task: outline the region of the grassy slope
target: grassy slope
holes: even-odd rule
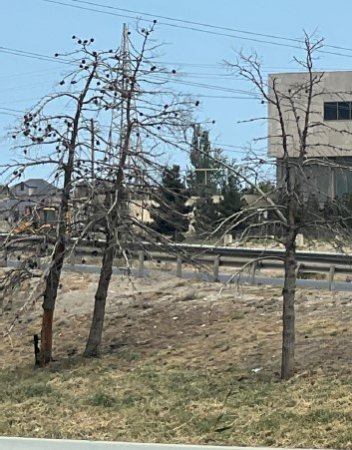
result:
[[[40,326],[35,315],[31,324],[18,327],[11,351],[7,340],[0,343],[0,352],[3,368],[0,372],[0,435],[15,436],[115,440],[152,442],[207,443],[211,444],[352,448],[352,376],[349,372],[352,310],[349,294],[323,294],[301,291],[298,296],[297,375],[287,383],[281,383],[277,377],[280,349],[280,290],[263,288],[245,288],[239,293],[231,289],[224,291],[220,301],[214,285],[178,281],[161,287],[151,280],[148,291],[138,288],[130,299],[128,292],[123,304],[111,302],[105,334],[105,356],[98,360],[84,360],[80,358],[89,325],[89,315],[65,313],[65,297],[55,325],[58,362],[43,370],[32,368],[31,333]],[[119,278],[111,290],[125,289]],[[255,374],[252,369],[263,365],[263,371]],[[76,356],[66,358],[73,346]],[[68,291],[67,302],[72,300],[73,291]],[[121,302],[122,296],[117,294],[117,301]],[[77,290],[79,299],[84,295]]]
[[[222,370],[185,369],[179,366],[146,364],[132,362],[130,369],[119,370],[121,358],[129,359],[131,355],[127,352],[118,356],[105,357],[98,361],[81,361],[36,372],[31,369],[3,370],[0,375],[0,434],[56,438],[91,438],[107,440],[195,443],[214,443],[218,444],[323,447],[347,448],[352,447],[351,412],[351,378],[338,379],[313,376],[299,377],[286,384],[254,374],[246,376],[233,370]]]

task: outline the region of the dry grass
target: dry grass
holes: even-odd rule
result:
[[[131,363],[129,369],[120,369],[122,355],[105,357],[97,361],[75,361],[65,365],[54,365],[49,369],[35,372],[27,368],[0,373],[0,434],[41,437],[161,442],[198,443],[348,448],[352,447],[352,434],[349,425],[352,418],[351,405],[351,380],[347,378],[340,380],[334,377],[312,376],[298,377],[284,384],[273,378],[226,369],[205,370],[200,368],[186,369],[173,363],[155,364],[152,360],[147,363]]]
[[[0,344],[1,363],[3,368],[0,372],[0,434],[37,437],[93,439],[154,442],[199,443],[304,447],[352,448],[352,432],[349,425],[352,418],[352,379],[350,367],[352,333],[349,325],[352,318],[351,300],[348,295],[300,291],[297,300],[297,375],[287,383],[280,382],[277,375],[280,363],[280,320],[281,302],[279,289],[262,287],[226,288],[219,297],[219,285],[191,281],[163,279],[136,280],[133,287],[128,279],[116,277],[111,287],[104,340],[103,356],[98,360],[85,360],[80,357],[89,329],[89,316],[95,280],[93,276],[75,277],[69,276],[64,278],[59,300],[55,326],[55,354],[58,360],[45,370],[33,369],[31,335],[39,329],[39,309],[24,319],[12,337],[13,349],[6,340]],[[1,318],[3,327],[14,311]],[[257,374],[253,368],[261,368]]]

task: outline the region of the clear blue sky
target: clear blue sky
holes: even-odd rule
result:
[[[128,18],[104,14],[38,0],[1,0],[0,31],[0,132],[3,137],[9,125],[15,121],[16,111],[22,111],[51,90],[65,70],[65,66],[53,62],[37,60],[3,52],[3,48],[14,49],[46,55],[72,50],[73,46],[71,36],[75,34],[85,38],[94,37],[98,48],[110,48],[119,44],[123,22],[128,22],[133,29],[136,22],[133,17],[148,18],[141,13],[146,13],[204,23],[250,32],[274,35],[287,38],[301,38],[303,29],[325,38],[325,44],[351,48],[347,50],[325,49],[326,51],[342,53],[347,56],[321,54],[316,66],[325,70],[352,70],[352,39],[348,35],[351,28],[352,2],[345,0],[338,1],[338,8],[334,3],[315,0],[265,0],[216,0],[91,0],[91,4],[69,0],[58,0],[64,3],[79,7],[98,9],[113,13],[132,16]],[[158,19],[160,21],[221,33],[229,33],[237,37],[222,36],[159,24],[154,37],[164,44],[161,60],[176,64],[182,83],[176,86],[183,92],[189,92],[197,96],[241,97],[237,90],[249,90],[250,86],[242,81],[229,77],[221,66],[224,59],[234,59],[235,51],[242,50],[248,53],[254,50],[262,57],[264,73],[296,70],[292,56],[301,54],[299,50],[239,38],[243,37],[296,45],[291,42],[212,28],[204,28],[198,25],[185,24]],[[226,144],[225,149],[235,158],[241,158],[241,147],[266,134],[266,124],[237,124],[238,121],[266,114],[260,102],[253,99],[200,97],[199,120],[215,119],[216,123],[211,130],[211,135],[216,144]],[[10,140],[0,139],[0,164],[9,157]],[[93,5],[93,3],[139,11],[140,14],[122,12]],[[265,152],[265,140],[255,145]],[[207,86],[194,86],[189,83],[200,83]],[[232,88],[234,92],[223,91]]]

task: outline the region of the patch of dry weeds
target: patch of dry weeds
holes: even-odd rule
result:
[[[281,301],[279,289],[262,287],[226,287],[219,296],[219,285],[164,277],[159,281],[154,279],[136,280],[133,285],[125,277],[115,277],[111,286],[104,337],[103,356],[97,360],[87,360],[80,357],[88,334],[95,283],[94,276],[73,278],[65,275],[59,299],[55,325],[55,357],[59,360],[44,370],[33,369],[32,335],[40,329],[40,309],[34,310],[18,324],[10,346],[8,339],[0,343],[1,364],[3,368],[0,372],[0,434],[37,437],[92,439],[152,442],[205,443],[235,445],[352,448],[352,432],[349,425],[352,418],[352,379],[350,367],[351,343],[351,302],[347,295],[305,291],[299,291],[297,297],[297,375],[286,384],[279,381],[281,333]],[[3,327],[14,311],[1,318]]]

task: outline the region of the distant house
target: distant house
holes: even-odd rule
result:
[[[15,223],[26,217],[30,217],[37,206],[54,206],[58,203],[59,199],[60,190],[43,179],[29,179],[29,180],[21,182],[9,187],[0,187],[0,220],[11,224]]]
[[[34,202],[39,202],[43,200],[48,201],[58,196],[60,192],[60,190],[45,180],[43,179],[29,179],[10,187],[10,196],[17,198],[25,198]]]
[[[106,192],[114,191],[114,188],[112,184],[101,180],[95,184],[94,188],[89,182],[81,181],[75,185],[73,193],[73,202],[76,213],[75,217],[77,222],[85,220],[85,217],[81,210],[80,206],[86,204],[92,207],[104,208],[104,204]],[[156,201],[152,197],[152,189],[150,188],[140,187],[136,185],[129,185],[127,194],[128,198],[129,212],[131,217],[143,223],[151,223],[153,220],[150,213],[151,209],[157,205]]]
[[[271,224],[271,219],[275,217],[275,213],[269,200],[268,197],[264,197],[258,194],[243,194],[241,197],[241,206],[244,216],[242,217],[247,217],[246,220],[247,225],[251,225],[248,228],[248,236],[259,236],[263,235],[265,236],[275,234],[278,228],[273,220]]]
[[[35,207],[35,203],[30,201],[24,200],[19,200],[13,199],[7,198],[9,199],[0,199],[0,220],[6,221],[11,224],[17,222],[20,218],[30,214],[34,207]]]
[[[262,196],[258,194],[243,194],[241,197],[241,204],[243,209],[246,210],[251,211],[251,215],[253,216],[253,211],[256,210],[256,221],[261,222],[268,219],[269,213],[272,209],[271,205],[267,198]]]
[[[0,200],[4,199],[8,199],[10,194],[9,189],[10,188],[6,185],[0,185]]]

